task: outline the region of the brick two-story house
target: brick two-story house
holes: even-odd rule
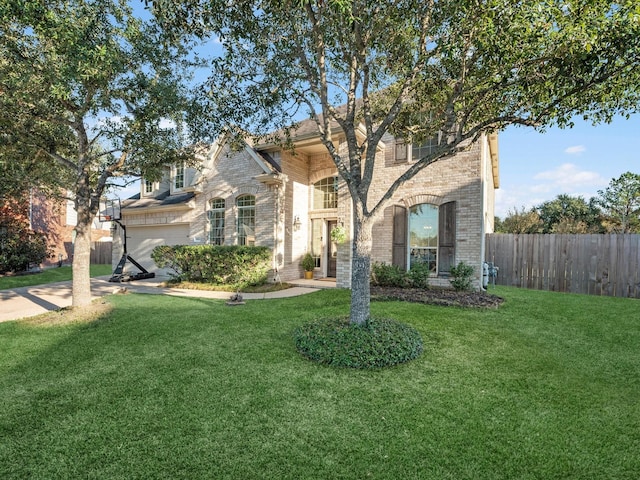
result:
[[[273,144],[232,149],[222,138],[200,156],[201,169],[172,166],[161,182],[141,181],[141,193],[122,203],[122,221],[127,228],[128,248],[130,255],[150,271],[158,271],[149,255],[155,246],[180,244],[263,245],[273,250],[273,279],[292,280],[302,277],[300,261],[305,252],[311,252],[316,261],[315,278],[336,278],[338,287],[350,287],[351,250],[349,240],[339,245],[331,241],[329,233],[335,225],[345,226],[348,236],[352,222],[350,196],[311,121],[306,121],[295,131],[293,152]],[[462,260],[476,268],[476,285],[480,282],[485,233],[493,231],[494,211],[494,191],[498,186],[497,136],[491,135],[483,137],[464,152],[430,165],[397,191],[390,205],[374,227],[372,260],[400,265],[403,269],[418,261],[428,262],[432,274],[431,285],[448,285],[448,269]],[[411,146],[387,134],[380,145],[370,198],[378,198],[407,166],[430,148],[429,143]],[[118,260],[123,250],[116,247],[120,235],[114,235],[114,262]],[[336,133],[334,141],[340,144],[340,133]]]

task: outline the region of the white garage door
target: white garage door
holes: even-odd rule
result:
[[[158,275],[168,275],[169,271],[157,267],[151,258],[151,252],[156,246],[163,245],[185,245],[189,243],[188,233],[189,231],[188,225],[167,225],[163,226],[127,227],[127,247],[132,258],[150,272],[154,272]],[[137,271],[135,266],[127,264],[127,267],[132,269],[132,271]]]

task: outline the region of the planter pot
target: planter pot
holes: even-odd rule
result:
[[[312,281],[314,272],[312,271],[304,271],[304,278]]]

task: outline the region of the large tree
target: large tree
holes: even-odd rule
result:
[[[178,161],[189,152],[180,149],[183,138],[177,129],[166,128],[169,118],[179,124],[186,106],[176,66],[183,54],[152,24],[144,23],[135,16],[125,0],[6,0],[0,6],[0,148],[3,171],[34,172],[34,160],[43,163],[49,180],[56,176],[73,194],[77,218],[73,265],[73,306],[83,306],[90,302],[89,262],[92,221],[98,210],[100,200],[115,176],[144,173],[157,174],[162,164]]]
[[[544,202],[535,208],[541,219],[543,224],[542,233],[598,233],[601,229],[600,216],[601,212],[593,200],[587,202],[582,196],[574,196],[566,194],[560,194],[555,199]]]
[[[200,91],[211,104],[197,116],[202,132],[215,133],[230,123],[239,131],[260,134],[289,125],[302,106],[316,123],[318,134],[351,194],[353,210],[351,322],[366,323],[370,309],[369,274],[373,224],[400,186],[433,163],[462,151],[483,134],[513,124],[542,129],[553,124],[569,126],[574,115],[583,115],[604,122],[617,113],[627,114],[637,109],[640,62],[640,26],[636,0],[607,1],[603,0],[405,0],[383,1],[359,0],[238,0],[233,2],[209,0],[153,0],[156,16],[170,29],[218,36],[223,50],[212,63],[210,79]],[[370,195],[377,145],[388,131],[415,142],[440,134],[437,150],[411,164],[382,194]],[[348,153],[340,153],[331,133],[338,127],[346,138]]]
[[[597,203],[603,208],[606,218],[606,225],[609,230],[618,233],[640,233],[640,175],[629,172],[625,172],[620,177],[611,180],[608,187],[603,190],[599,190],[596,199]]]

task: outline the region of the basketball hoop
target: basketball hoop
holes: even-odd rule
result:
[[[114,199],[105,199],[101,200],[98,214],[98,218],[100,222],[104,222],[117,221],[121,219],[120,198]]]

